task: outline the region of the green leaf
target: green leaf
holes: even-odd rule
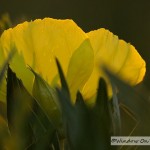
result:
[[[57,58],[56,57],[56,62],[59,74],[61,82],[62,87],[64,90],[65,92],[66,90],[66,93],[69,99],[70,99],[71,95],[70,97],[70,93],[68,85],[65,79],[65,77],[61,66]]]
[[[35,145],[35,147],[44,139],[45,135],[49,137],[47,140],[49,141],[46,146],[50,144],[50,137],[52,138],[53,135],[55,130],[54,127],[51,122],[46,115],[40,105],[28,92],[24,87],[22,83],[11,70],[12,69],[8,68],[7,83],[7,113],[8,123],[11,134],[12,134],[14,139],[12,139],[15,144],[16,147],[13,149],[22,149],[27,148],[33,145]]]
[[[50,86],[44,79],[41,79],[43,78],[31,69],[32,73],[33,72],[35,76],[34,84],[33,85],[33,89],[32,91],[33,95],[36,99],[43,110],[49,119],[50,121],[51,119],[51,123],[53,123],[56,128],[59,127],[60,127],[61,121],[61,116],[57,100],[57,98],[55,90],[51,87]]]
[[[66,81],[62,70],[60,65],[57,59],[56,60],[57,64],[61,81],[62,86],[61,89],[56,88],[58,94],[59,102],[60,103],[63,116],[64,126],[66,133],[69,148],[76,150],[83,149],[90,150],[92,147],[92,145],[90,144],[89,145],[85,143],[92,143],[90,141],[90,133],[89,135],[90,130],[87,132],[89,128],[88,127],[89,124],[88,115],[86,115],[88,112],[83,101],[82,95],[78,93],[76,106],[75,108],[71,102],[71,99],[69,89]]]
[[[81,150],[79,149],[86,150],[92,150],[90,149],[97,150],[102,149],[109,150],[114,148],[115,150],[115,147],[112,148],[110,145],[110,138],[112,131],[112,126],[109,109],[108,99],[104,99],[107,98],[106,92],[104,95],[106,96],[105,98],[100,96],[99,105],[98,104],[93,108],[89,109],[84,102],[83,98],[80,92],[78,92],[75,106],[70,105],[62,102],[63,100],[65,101],[69,101],[63,92],[63,89],[62,91],[58,91],[58,93],[64,114],[65,118],[65,122],[66,134],[68,143],[71,150]],[[100,95],[103,95],[102,92],[104,91],[99,92]]]
[[[84,102],[81,102],[81,96],[78,92],[77,99],[76,107],[74,107],[70,102],[69,104],[70,99],[67,97],[66,92],[66,90],[64,93],[64,90],[59,90],[58,88],[57,92],[58,92],[59,99],[61,106],[63,114],[64,124],[64,126],[66,130],[67,141],[70,149],[77,150],[83,149],[84,150],[89,150],[92,148],[93,144],[91,144],[91,136],[89,128],[89,122],[90,122],[87,109],[85,106]]]
[[[107,89],[106,83],[104,79],[102,77],[99,81],[99,83],[97,95],[96,102],[94,106],[90,111],[91,123],[91,128],[93,135],[95,150],[103,149],[107,150],[111,149],[115,149],[115,147],[111,147],[110,144],[110,136],[114,134],[114,130],[112,124],[112,111],[110,105],[110,101],[108,100]]]
[[[23,149],[25,148],[32,143],[32,131],[29,124],[30,116],[29,110],[28,107],[31,103],[33,101],[30,101],[29,97],[27,97],[23,90],[21,81],[18,78],[17,80],[16,74],[12,72],[12,71],[8,66],[7,77],[7,112],[8,126],[10,130],[11,134],[13,138],[12,140],[14,141],[14,149],[19,150],[19,149]]]
[[[67,142],[67,147],[71,150],[89,150],[94,149],[92,150],[106,149],[104,150],[116,149],[116,147],[111,147],[110,144],[110,137],[113,131],[112,127],[111,112],[110,106],[107,95],[107,90],[105,81],[102,79],[100,80],[97,99],[96,103],[94,107],[90,108],[86,105],[82,96],[80,92],[78,92],[76,97],[77,97],[75,105],[71,104],[71,99],[69,93],[68,85],[67,84],[59,62],[57,61],[59,69],[60,78],[61,78],[62,85],[61,89],[57,88],[58,99],[60,104],[63,116],[64,126],[66,132]]]

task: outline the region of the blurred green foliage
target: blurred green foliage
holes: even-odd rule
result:
[[[59,74],[61,81],[61,87],[53,89],[37,74],[31,69],[36,78],[33,90],[33,96],[28,93],[21,81],[11,69],[10,67],[6,68],[6,65],[10,59],[10,54],[0,74],[2,76],[3,72],[7,69],[7,104],[0,103],[0,108],[4,107],[7,109],[0,109],[0,146],[2,149],[13,150],[70,150],[118,150],[118,149],[122,150],[133,149],[144,150],[150,147],[125,146],[117,147],[110,145],[110,137],[114,135],[137,136],[148,136],[150,133],[150,118],[149,120],[150,112],[150,103],[147,96],[141,93],[136,91],[136,89],[131,87],[120,80],[105,68],[104,69],[113,86],[113,95],[112,100],[109,101],[107,95],[107,86],[104,80],[100,78],[95,104],[91,106],[87,105],[79,91],[78,91],[75,104],[72,104],[70,93],[66,80],[58,60],[56,60]],[[115,93],[116,86],[119,92]]]

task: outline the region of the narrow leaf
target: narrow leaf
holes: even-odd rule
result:
[[[56,57],[56,62],[59,74],[61,82],[62,87],[66,92],[66,93],[70,99],[70,95],[69,88],[65,79],[65,77],[63,71],[59,62],[57,58]]]

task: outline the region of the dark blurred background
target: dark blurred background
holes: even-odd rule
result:
[[[91,30],[103,27],[108,29],[121,38],[133,44],[142,56],[147,62],[147,72],[146,76],[145,83],[150,86],[150,82],[146,82],[150,79],[149,75],[150,69],[150,0],[23,0],[0,0],[0,15],[6,12],[8,12],[13,23],[13,24],[27,20],[33,20],[37,18],[51,17],[56,18],[70,18],[74,20],[83,30],[87,32]]]

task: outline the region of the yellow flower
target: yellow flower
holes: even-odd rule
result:
[[[98,81],[99,77],[104,75],[99,68],[100,64],[104,64],[120,77],[127,82],[132,85],[139,83],[143,79],[145,72],[145,62],[138,53],[133,46],[123,40],[119,40],[117,36],[113,35],[112,33],[107,30],[103,29],[92,31],[88,33],[83,32],[72,20],[58,20],[50,18],[46,18],[42,20],[39,19],[31,22],[25,22],[7,30],[3,33],[0,39],[0,65],[2,63],[8,54],[13,48],[17,51],[15,55],[10,63],[11,68],[16,72],[17,76],[21,78],[23,82],[27,89],[31,92],[34,76],[26,66],[29,65],[38,73],[50,84],[55,85],[58,81],[58,74],[56,65],[55,61],[55,57],[57,57],[61,64],[67,80],[71,93],[72,97],[74,98],[76,93],[79,88],[83,94],[85,98],[90,98],[96,93]]]
[[[137,84],[142,81],[146,71],[146,66],[145,62],[134,47],[130,43],[126,43],[125,41],[118,39],[118,36],[114,35],[109,31],[103,28],[98,30],[92,31],[88,33],[87,34],[90,40],[94,53],[94,68],[92,73],[90,77],[86,83],[84,90],[83,88],[83,92],[88,98],[92,92],[92,96],[96,91],[95,89],[97,86],[99,77],[101,76],[105,78],[107,80],[103,74],[104,73],[99,70],[98,66],[103,65],[105,65],[108,69],[114,73],[120,78],[132,86]],[[111,91],[109,89],[109,91],[111,95]]]

